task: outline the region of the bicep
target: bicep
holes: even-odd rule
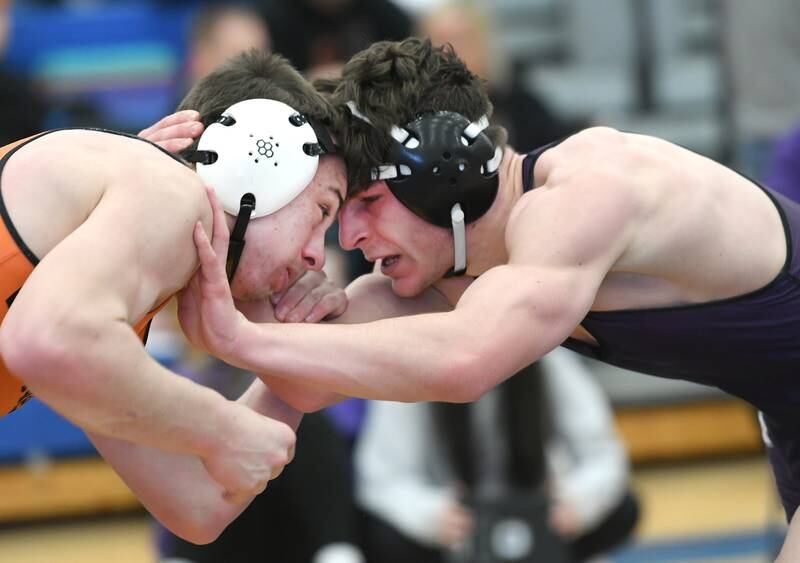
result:
[[[26,282],[15,304],[15,308],[38,308],[57,318],[60,312],[74,313],[78,309],[90,315],[97,315],[134,324],[166,296],[165,288],[178,289],[191,272],[196,260],[191,237],[191,225],[180,235],[180,220],[169,226],[168,213],[159,213],[150,202],[114,194],[106,194],[84,222],[58,244],[44,257]]]
[[[494,319],[496,323],[494,339],[505,342],[520,368],[534,361],[569,337],[591,308],[602,283],[628,246],[637,211],[635,204],[621,202],[621,196],[612,190],[587,188],[581,185],[563,185],[556,187],[542,187],[540,193],[531,192],[518,203],[511,215],[505,232],[506,244],[509,256],[508,264],[490,269],[476,280],[465,292],[455,310],[471,310],[473,320]]]
[[[40,262],[26,281],[9,313],[9,321],[22,316],[29,319],[38,319],[45,316],[54,320],[84,316],[98,316],[111,319],[133,322],[131,314],[141,300],[143,291],[136,277],[135,271],[126,260],[132,256],[128,251],[128,237],[109,236],[114,232],[112,223],[104,217],[104,213],[98,209],[80,226],[55,246]]]

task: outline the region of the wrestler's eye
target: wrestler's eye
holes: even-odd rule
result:
[[[374,195],[376,196],[369,196],[361,198],[360,200],[363,204],[368,205],[376,201],[381,198],[380,197],[379,195]]]

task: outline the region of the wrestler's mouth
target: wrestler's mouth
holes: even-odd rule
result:
[[[400,259],[400,255],[392,255],[381,258],[381,269],[382,273],[389,276],[394,267]]]

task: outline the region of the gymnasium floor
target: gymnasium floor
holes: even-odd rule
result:
[[[772,490],[771,477],[765,461],[758,456],[636,469],[633,484],[644,504],[644,512],[636,543],[613,556],[612,563],[761,563],[769,561],[776,537],[781,533],[782,517]],[[151,546],[149,523],[141,514],[67,523],[0,529],[0,563],[153,563],[155,559]],[[259,553],[253,561],[269,561]]]

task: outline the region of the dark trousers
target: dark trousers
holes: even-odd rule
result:
[[[368,563],[446,563],[447,560],[442,550],[421,545],[402,534],[382,520],[363,512],[362,517],[362,544]],[[577,563],[607,552],[622,545],[631,536],[639,517],[639,506],[635,497],[630,492],[617,507],[601,522],[596,527],[569,544],[569,549],[573,561]]]

